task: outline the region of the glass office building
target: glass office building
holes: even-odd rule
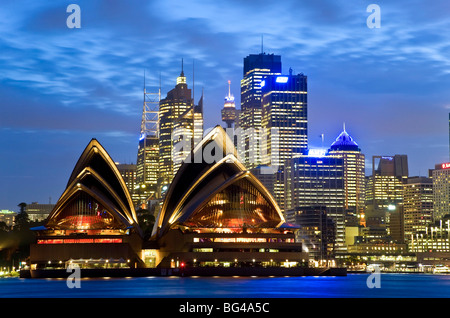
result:
[[[287,213],[300,207],[325,206],[327,216],[334,221],[336,228],[335,248],[337,252],[345,250],[345,194],[344,169],[344,160],[342,156],[338,155],[324,154],[320,156],[316,154],[308,155],[310,154],[299,155],[287,160],[285,166],[285,208]]]
[[[259,54],[251,54],[244,59],[243,74],[243,78],[241,81],[241,109],[239,117],[239,124],[242,137],[238,145],[239,154],[245,166],[250,169],[256,167],[261,164],[260,144],[261,138],[262,104],[262,96],[261,83],[264,77],[270,75],[281,75],[281,56],[279,55],[261,53]]]

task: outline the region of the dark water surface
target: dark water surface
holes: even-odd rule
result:
[[[450,275],[412,274],[380,274],[380,288],[369,288],[366,282],[370,274],[349,274],[345,277],[154,277],[81,279],[80,288],[68,288],[65,279],[36,279],[4,278],[0,279],[0,298],[150,298],[306,298],[450,298]]]

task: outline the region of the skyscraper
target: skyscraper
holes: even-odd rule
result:
[[[158,184],[159,172],[159,141],[158,120],[160,96],[160,88],[157,92],[147,92],[145,85],[145,77],[144,79],[144,96],[140,136],[138,146],[136,169],[136,179],[133,191],[129,192],[133,195],[133,203],[136,205],[142,205],[145,209],[149,200],[154,200],[159,198]]]
[[[231,81],[228,81],[229,88],[228,90],[228,94],[225,98],[224,108],[223,108],[221,112],[222,116],[222,120],[226,123],[227,127],[225,128],[232,128],[234,123],[235,123],[237,116],[237,111],[235,105],[235,99],[233,95],[231,93]]]
[[[160,103],[159,124],[159,158],[160,180],[159,184],[163,187],[171,183],[175,173],[182,160],[184,155],[190,153],[190,149],[195,145],[195,140],[200,140],[203,136],[203,95],[198,106],[194,106],[194,101],[192,97],[191,89],[188,88],[185,75],[184,76],[183,66],[180,75],[177,79],[175,88],[168,92],[166,98],[162,99]]]
[[[423,177],[409,177],[404,187],[403,195],[404,233],[405,240],[411,241],[411,237],[416,237],[416,234],[426,232],[428,226],[432,223],[433,205],[433,181],[431,178]]]
[[[441,164],[436,164],[435,168],[432,172],[433,186],[433,221],[435,222],[443,219],[445,215],[450,214],[450,163],[443,163]]]
[[[176,119],[173,125],[174,128],[173,133],[173,150],[172,154],[173,162],[173,175],[175,175],[183,162],[195,147],[203,138],[203,95],[198,104],[184,112],[178,119]]]
[[[139,200],[138,191],[135,191],[135,187],[137,186],[136,177],[136,172],[137,166],[134,164],[121,164],[116,162],[116,164],[117,168],[121,175],[123,179],[132,198],[134,206],[138,206]]]
[[[273,185],[269,188],[273,188],[273,194],[283,212],[284,210],[284,164],[286,160],[297,154],[303,153],[307,148],[307,78],[304,74],[293,75],[291,69],[288,75],[270,75],[264,76],[260,84],[262,96],[261,105],[262,105],[261,132],[259,145],[261,166],[266,171],[262,171],[258,174],[260,178],[265,174],[273,173]]]
[[[240,132],[241,136],[238,147],[239,154],[244,164],[247,168],[253,168],[258,166],[261,162],[260,148],[262,107],[262,101],[261,82],[264,76],[271,75],[281,75],[281,56],[272,54],[259,53],[261,54],[251,54],[244,59],[243,78],[241,81],[241,109],[239,119]]]
[[[345,251],[345,200],[344,165],[344,158],[340,155],[332,155],[325,152],[321,154],[310,151],[311,154],[302,154],[286,160],[284,176],[285,180],[285,215],[291,214],[300,209],[308,207],[321,206],[325,207],[326,215],[332,219],[336,227],[336,238],[335,243],[336,251]]]
[[[345,209],[361,217],[363,215],[365,204],[365,157],[358,145],[354,140],[347,132],[344,124],[344,128],[343,130],[332,144],[329,150],[329,154],[342,156],[344,160],[344,173],[345,195]]]
[[[385,228],[389,235],[389,218],[392,213],[397,213],[399,206],[403,204],[403,187],[407,180],[408,176],[408,163],[406,155],[397,155],[393,156],[373,156],[372,161],[372,175],[366,178],[366,218],[367,226]]]
[[[262,89],[262,117],[261,124],[265,137],[261,139],[261,161],[263,165],[283,166],[286,159],[290,158],[295,154],[303,153],[308,148],[307,125],[307,78],[304,74],[293,75],[291,69],[288,76],[272,75],[265,76],[260,85]]]
[[[320,262],[320,266],[327,266],[329,257],[334,255],[336,234],[336,227],[333,219],[327,216],[327,208],[324,206],[312,206],[308,207],[299,207],[289,210],[286,216],[287,222],[294,224],[299,225],[300,229],[295,233],[297,242],[301,242],[304,251],[308,252],[309,260],[313,259]]]

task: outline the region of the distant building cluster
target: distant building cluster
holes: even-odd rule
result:
[[[325,148],[313,148],[308,145],[308,100],[307,76],[301,73],[295,74],[291,68],[287,74],[282,73],[281,55],[261,53],[244,57],[242,80],[240,84],[241,104],[237,110],[230,80],[221,115],[233,146],[238,151],[232,161],[239,159],[238,170],[231,171],[224,168],[198,171],[198,175],[191,175],[183,169],[184,180],[176,179],[179,183],[195,181],[192,188],[179,189],[182,200],[175,207],[164,201],[167,195],[174,199],[174,192],[168,193],[174,179],[186,160],[194,153],[199,153],[198,147],[201,143],[205,148],[203,117],[203,96],[195,103],[193,92],[188,86],[183,67],[174,87],[161,99],[161,91],[149,93],[145,87],[141,129],[136,164],[116,164],[136,210],[146,209],[154,212],[162,234],[175,220],[182,220],[180,227],[215,227],[224,227],[222,213],[229,213],[236,221],[238,213],[244,213],[247,221],[256,219],[263,222],[269,212],[273,220],[279,220],[278,208],[286,223],[294,225],[296,242],[301,243],[302,251],[308,253],[310,261],[326,265],[332,262],[381,263],[392,266],[409,261],[415,264],[450,264],[450,163],[437,164],[426,176],[409,176],[407,156],[400,154],[372,156],[372,174],[366,175],[366,158],[361,148],[345,127],[330,146]],[[251,183],[235,182],[231,188],[220,177],[242,173],[241,163],[258,181],[251,179]],[[53,207],[34,203],[26,208],[33,221],[49,214]],[[223,182],[223,190],[215,192],[215,197],[203,198],[193,188],[209,191]],[[251,197],[268,211],[261,214],[249,210],[252,205],[242,199]],[[261,196],[266,190],[272,195],[278,207],[273,207],[270,199]],[[195,245],[198,260],[203,260],[200,245]],[[215,251],[214,244],[203,244],[208,251]],[[154,250],[147,249],[152,261],[156,260]],[[212,241],[216,236],[203,235],[201,239]],[[226,202],[233,202],[228,208],[234,211],[223,210]],[[275,229],[264,233],[279,233],[279,225]],[[205,170],[211,162],[202,161]],[[199,206],[200,198],[209,204]],[[263,262],[270,263],[270,258],[266,257]],[[170,231],[174,241],[177,235]],[[213,261],[204,258],[205,264]],[[208,233],[204,230],[197,233]]]
[[[221,113],[227,132],[232,131],[240,160],[262,183],[274,197],[287,220],[301,226],[296,235],[297,239],[317,262],[354,256],[375,255],[374,261],[385,255],[393,255],[418,251],[419,242],[428,242],[436,248],[421,251],[450,252],[447,248],[450,222],[449,201],[450,194],[449,183],[450,165],[442,164],[436,166],[427,176],[409,176],[407,155],[376,155],[372,157],[372,174],[366,177],[366,158],[360,147],[344,127],[342,132],[328,148],[316,149],[308,146],[307,76],[303,74],[294,74],[291,68],[287,75],[282,73],[281,55],[261,53],[244,57],[243,76],[240,84],[241,98],[241,109],[237,109],[230,82]],[[182,127],[191,135],[193,149],[203,133],[202,120],[203,105],[202,100],[195,106],[182,71],[175,88],[159,103],[159,165],[154,164],[154,171],[159,173],[159,177],[154,179],[155,197],[161,200],[179,166],[179,162],[189,153],[182,153],[176,157],[170,150],[175,148],[173,132],[175,125]],[[447,245],[434,243],[438,236],[442,239],[447,234]],[[137,198],[134,191],[142,186],[143,182],[133,185],[133,198]]]

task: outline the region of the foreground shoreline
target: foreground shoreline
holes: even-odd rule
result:
[[[128,268],[122,269],[80,269],[81,277],[91,278],[106,277],[136,277],[159,276],[180,276],[184,277],[197,276],[347,276],[347,268],[301,268],[303,267],[287,268],[274,267],[264,268],[243,267],[241,268],[205,268],[197,267],[195,268],[140,268],[132,269]],[[74,271],[63,269],[39,269],[37,270],[20,270],[20,278],[66,278]]]

